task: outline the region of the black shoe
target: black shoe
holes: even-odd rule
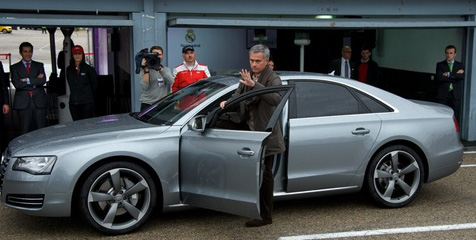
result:
[[[256,219],[248,221],[245,224],[246,227],[260,227],[266,225],[272,224],[272,220],[271,219],[261,220]]]

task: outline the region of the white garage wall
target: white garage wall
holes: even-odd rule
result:
[[[193,45],[197,55],[197,61],[207,65],[211,72],[221,72],[232,69],[236,69],[249,68],[248,55],[248,50],[246,47],[246,29],[232,29],[210,28],[168,28],[167,54],[169,67],[172,68],[183,62],[182,51],[183,46],[188,45]],[[192,35],[194,42],[186,42],[186,34]]]
[[[457,60],[461,62],[462,56],[462,50],[464,34],[464,29],[458,29],[454,28],[452,29],[387,29],[377,30],[376,47],[373,52],[373,59],[382,67],[428,73],[435,73],[436,67],[436,63],[445,59],[444,48],[448,45],[454,45],[457,49]]]
[[[377,30],[376,46],[373,53],[373,58],[382,67],[428,73],[435,73],[436,63],[444,59],[444,48],[451,44],[457,46],[457,60],[461,61],[462,58],[464,34],[465,30],[461,28],[453,28],[449,29],[381,29]],[[246,29],[197,28],[168,28],[168,63],[170,68],[174,67],[182,62],[181,50],[183,46],[189,44],[195,47],[198,61],[208,65],[210,71],[219,72],[230,69],[234,69],[249,68],[246,44]],[[185,37],[190,29],[195,36],[195,41],[190,43],[186,41]]]

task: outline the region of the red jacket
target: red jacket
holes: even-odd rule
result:
[[[190,71],[185,63],[185,62],[181,64],[174,68],[173,73],[175,77],[174,84],[173,82],[172,88],[172,92],[173,92],[184,87],[201,79],[205,78],[210,77],[210,73],[207,66],[196,61],[195,62],[194,66]]]

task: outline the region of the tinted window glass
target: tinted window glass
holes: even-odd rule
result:
[[[260,93],[247,92],[238,96],[244,98],[242,99],[233,98],[233,100],[229,99],[226,105],[225,109],[217,111],[216,113],[212,112],[214,115],[207,114],[207,118],[214,117],[211,120],[211,127],[221,128],[225,129],[244,130],[263,131],[267,130],[267,125],[271,120],[273,124],[278,120],[276,116],[269,116],[268,123],[257,123],[253,127],[249,126],[250,122],[250,114],[253,108],[257,108],[263,105],[259,105],[268,98],[269,99],[273,94],[276,100],[279,100],[273,108],[276,114],[278,113],[276,109],[278,106],[281,111],[283,107],[278,104],[282,102],[282,98],[288,89],[286,88],[282,88],[277,90],[270,90],[266,92],[262,91],[266,89],[260,89]],[[261,122],[266,119],[263,114],[261,117]],[[240,109],[244,106],[244,110]],[[255,123],[259,121],[251,121]]]
[[[296,82],[296,106],[296,111],[295,113],[298,118],[309,117],[331,116],[340,115],[356,114],[363,111],[361,108],[360,104],[355,97],[351,94],[347,88],[336,84],[317,82]]]
[[[137,114],[137,119],[147,123],[159,125],[171,125],[192,109],[199,105],[203,101],[219,92],[229,86],[212,81],[202,80],[188,86],[172,93],[163,98],[153,105],[152,106]]]
[[[390,112],[391,110],[392,109],[388,107],[379,101],[361,92],[357,91],[355,91],[356,94],[359,98],[366,106],[370,111],[374,113],[383,112]]]

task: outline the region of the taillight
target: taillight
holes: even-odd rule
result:
[[[456,118],[454,116],[453,119],[455,127],[457,133],[459,133],[459,126]]]

